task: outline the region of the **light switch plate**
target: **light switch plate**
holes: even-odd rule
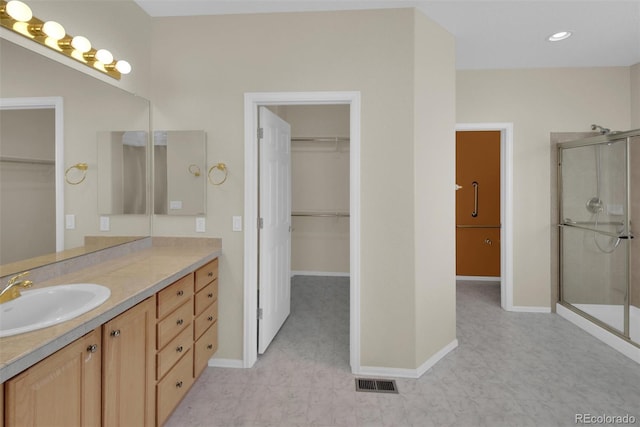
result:
[[[198,232],[205,232],[206,226],[206,222],[204,217],[198,217],[196,218],[196,222],[195,231]]]
[[[110,229],[110,218],[107,216],[101,216],[100,219],[100,231],[109,231]]]
[[[75,215],[73,214],[66,214],[65,217],[65,228],[68,229],[75,229]]]
[[[232,219],[232,231],[238,232],[242,231],[242,216],[233,216]]]
[[[182,201],[180,200],[176,200],[178,201],[170,201],[170,206],[168,207],[172,210],[178,210],[182,209]]]

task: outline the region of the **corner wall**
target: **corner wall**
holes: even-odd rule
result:
[[[640,63],[638,63],[631,67],[630,66],[631,80],[631,129],[640,129]]]

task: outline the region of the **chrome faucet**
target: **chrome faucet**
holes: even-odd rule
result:
[[[21,296],[20,292],[19,287],[26,288],[32,287],[33,281],[22,279],[29,274],[29,271],[26,271],[10,278],[6,286],[0,293],[0,304],[10,301],[17,298]]]

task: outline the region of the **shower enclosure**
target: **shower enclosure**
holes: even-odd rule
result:
[[[558,179],[560,242],[560,304],[635,345],[640,345],[640,129],[635,131],[607,133],[577,141],[558,144]]]

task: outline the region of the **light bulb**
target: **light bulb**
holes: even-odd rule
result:
[[[55,40],[59,40],[65,37],[66,33],[64,27],[60,24],[54,21],[48,21],[43,24],[42,31],[48,36]]]
[[[104,49],[100,49],[95,53],[95,58],[103,64],[109,64],[114,61],[113,60],[113,56],[108,50]]]
[[[81,53],[83,53],[87,52],[91,50],[91,44],[89,40],[85,37],[81,36],[74,36],[71,42],[71,46],[76,50]]]
[[[555,33],[554,34],[548,37],[548,41],[559,41],[564,40],[570,37],[573,34],[569,31],[563,31]]]
[[[33,15],[31,9],[24,3],[20,1],[16,0],[10,0],[6,5],[6,11],[9,16],[15,20],[21,22],[27,22],[32,19]]]
[[[130,64],[127,61],[123,60],[118,60],[116,63],[115,68],[122,74],[128,74],[131,72],[132,68]]]

